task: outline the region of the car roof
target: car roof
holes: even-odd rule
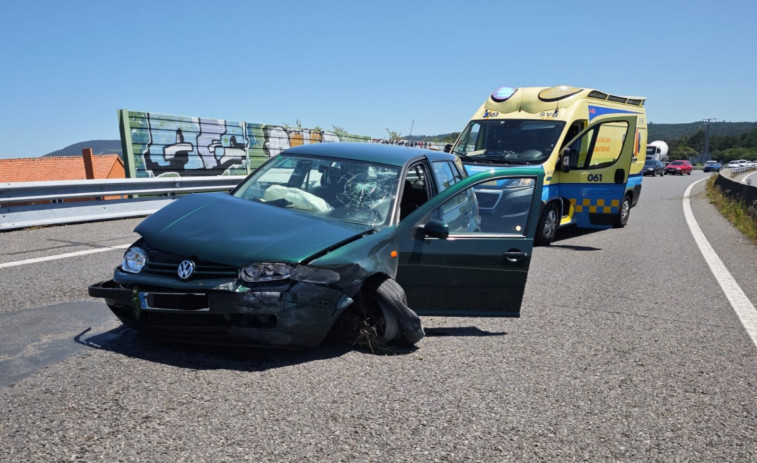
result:
[[[284,150],[281,154],[301,154],[373,162],[397,166],[404,166],[407,162],[424,156],[431,161],[454,161],[457,157],[448,153],[413,147],[375,143],[356,143],[327,142],[303,145]]]

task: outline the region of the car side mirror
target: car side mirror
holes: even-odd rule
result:
[[[440,220],[432,219],[423,226],[422,231],[424,236],[432,237],[442,239],[446,239],[449,235],[449,229],[448,225],[443,223]]]
[[[560,160],[560,165],[561,171],[565,172],[569,172],[570,170],[570,153],[571,151],[569,147],[567,147],[562,150]]]

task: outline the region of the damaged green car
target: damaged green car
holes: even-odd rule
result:
[[[301,146],[283,151],[253,172],[229,193],[192,194],[177,200],[144,220],[134,230],[142,237],[126,251],[111,280],[89,286],[90,296],[103,298],[115,315],[126,325],[150,337],[183,342],[301,348],[317,347],[328,335],[355,335],[342,332],[372,328],[379,343],[413,345],[425,336],[419,315],[476,316],[519,316],[541,204],[542,168],[497,168],[468,177],[456,156],[436,151],[379,144],[325,143]]]

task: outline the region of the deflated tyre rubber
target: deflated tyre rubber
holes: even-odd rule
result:
[[[381,310],[384,318],[385,328],[381,342],[410,346],[421,340],[425,335],[421,321],[417,314],[407,306],[405,292],[397,282],[391,279],[386,279],[376,283],[369,283],[365,289]]]

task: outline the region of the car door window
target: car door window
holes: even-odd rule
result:
[[[462,191],[433,211],[430,217],[441,222],[447,226],[450,235],[471,234],[507,234],[524,236],[530,216],[536,183],[536,179],[529,177],[507,177],[481,183]]]
[[[439,161],[432,164],[435,176],[437,188],[439,192],[443,191],[458,182],[461,178],[454,165],[446,161]]]
[[[429,177],[426,166],[422,163],[416,163],[408,169],[403,183],[401,200],[400,201],[400,219],[402,219],[426,202],[430,198],[429,187],[430,189]]]

